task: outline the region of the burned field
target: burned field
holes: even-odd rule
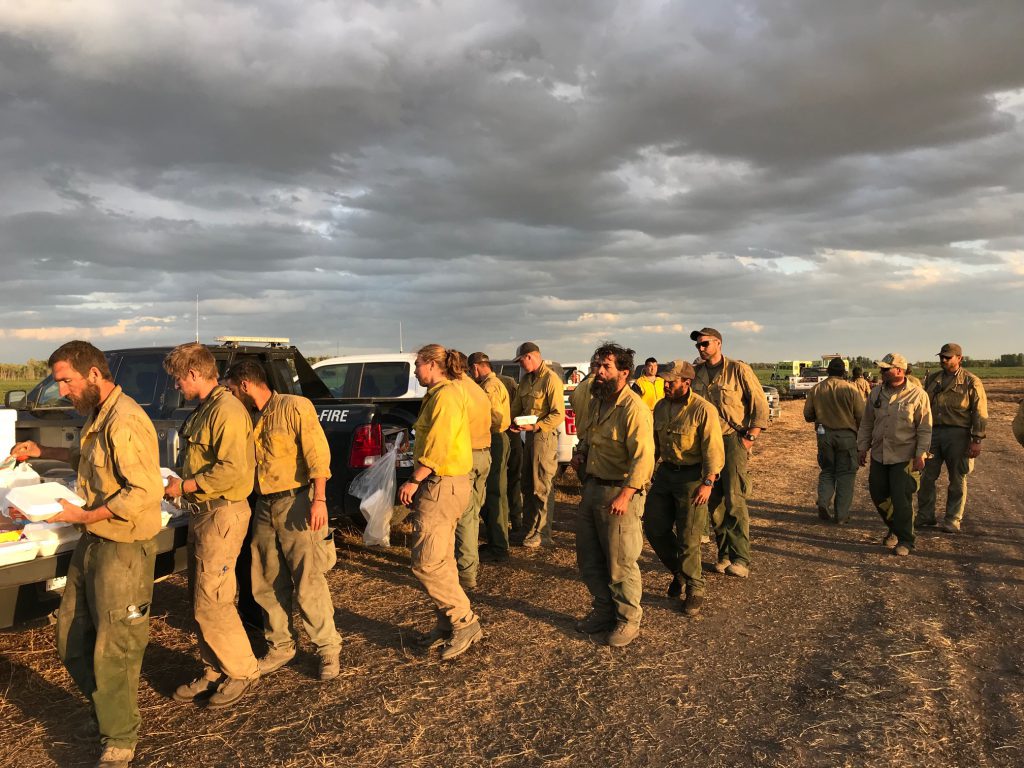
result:
[[[751,464],[753,565],[749,581],[709,573],[706,609],[691,620],[664,594],[669,578],[648,546],[642,556],[645,616],[640,639],[616,652],[574,632],[573,621],[588,610],[587,592],[576,576],[572,529],[579,489],[571,472],[559,483],[555,549],[515,550],[509,565],[483,565],[473,600],[487,635],[484,642],[450,665],[412,646],[415,630],[429,627],[433,616],[409,569],[402,527],[396,530],[390,550],[365,549],[355,530],[338,533],[339,563],[329,575],[344,643],[341,678],[324,685],[315,681],[316,658],[307,642],[295,662],[267,678],[234,709],[214,711],[171,701],[171,690],[200,671],[189,624],[185,582],[181,574],[157,584],[151,642],[144,662],[140,698],[144,724],[135,764],[142,766],[604,766],[1013,766],[1024,764],[1024,518],[1024,452],[1008,432],[1024,382],[990,382],[990,431],[971,481],[963,532],[958,537],[925,528],[911,557],[896,559],[878,544],[883,531],[866,493],[866,473],[858,476],[853,523],[840,527],[819,521],[814,506],[815,466],[813,429],[800,418],[801,403],[785,403],[783,415],[759,441]],[[0,634],[0,716],[8,729],[0,744],[0,766],[88,766],[97,758],[96,736],[86,706],[57,660],[51,627]],[[715,559],[706,545],[705,564]]]

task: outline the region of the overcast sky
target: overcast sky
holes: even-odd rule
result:
[[[290,337],[307,355],[397,350],[401,320],[407,349],[432,341],[509,357],[519,340],[537,340],[547,357],[583,360],[600,339],[611,338],[660,359],[695,356],[688,332],[708,324],[723,331],[726,354],[752,361],[813,358],[827,352],[931,358],[944,341],[957,341],[975,358],[1024,350],[1020,308],[1024,283],[1024,5],[1020,0],[800,0],[656,2],[629,0],[338,1],[170,0],[163,2],[36,0],[0,3],[0,362],[42,357],[68,338],[87,337],[104,348],[178,343],[194,337],[196,293],[202,340],[224,334]]]

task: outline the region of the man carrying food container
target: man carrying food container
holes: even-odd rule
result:
[[[517,348],[515,358],[524,372],[515,395],[510,404],[513,439],[519,439],[519,433],[526,433],[522,470],[525,537],[521,543],[527,548],[553,544],[549,508],[553,501],[552,495],[554,479],[557,469],[557,429],[565,420],[564,387],[560,378],[543,360],[538,346],[532,342],[524,342]]]
[[[10,453],[17,458],[43,458],[69,462],[77,471],[78,491],[85,503],[81,507],[60,498],[61,511],[48,521],[74,523],[85,528],[72,556],[57,619],[56,635],[58,655],[82,693],[92,701],[103,751],[97,768],[125,767],[133,760],[141,720],[137,700],[141,663],[148,639],[156,550],[154,538],[161,526],[160,503],[163,492],[157,438],[153,424],[142,408],[113,382],[104,354],[86,341],[70,341],[54,351],[48,362],[61,396],[67,396],[80,414],[87,416],[77,449],[41,447],[30,440],[16,444]]]

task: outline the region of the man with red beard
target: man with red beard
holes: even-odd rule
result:
[[[156,433],[151,421],[138,404],[113,382],[104,354],[86,341],[70,341],[54,352],[48,362],[60,391],[87,420],[81,432],[79,448],[43,448],[28,440],[14,446],[12,456],[37,457],[70,462],[77,471],[79,493],[86,499],[82,508],[61,500],[62,511],[48,521],[76,523],[85,529],[73,553],[57,618],[56,639],[59,656],[82,693],[91,700],[104,750],[97,765],[101,768],[127,767],[133,757],[141,721],[137,700],[141,663],[148,640],[156,548],[154,537],[160,529],[160,502],[163,490]]]

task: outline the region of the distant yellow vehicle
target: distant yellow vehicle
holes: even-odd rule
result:
[[[787,381],[793,376],[799,376],[802,370],[807,367],[812,367],[816,365],[815,361],[799,360],[792,360],[778,362],[769,378],[774,381]]]

